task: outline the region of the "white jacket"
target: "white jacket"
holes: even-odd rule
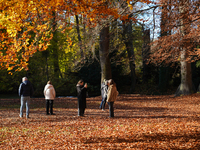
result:
[[[54,88],[53,85],[49,84],[47,84],[44,89],[44,93],[45,99],[55,100],[53,99],[56,97],[56,93]]]

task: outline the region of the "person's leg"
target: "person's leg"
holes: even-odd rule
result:
[[[78,108],[78,116],[81,116],[81,108]]]
[[[24,101],[24,97],[21,97],[21,101],[20,112],[20,117],[23,117],[23,113],[24,105],[25,104]]]
[[[29,109],[30,101],[30,97],[26,97],[26,118],[29,118]]]
[[[46,115],[50,114],[49,113],[49,101],[50,100],[46,99]]]
[[[105,104],[106,104],[107,97],[105,97],[102,105],[102,110],[106,109],[105,108]]]
[[[49,104],[50,102],[50,114],[53,115],[53,100],[50,100]]]
[[[78,108],[78,116],[83,116],[84,111],[83,108]]]
[[[115,102],[109,102],[109,117],[114,117],[114,112],[113,103]]]
[[[99,108],[102,109],[103,101],[104,103],[104,99],[103,97]]]
[[[82,111],[82,116],[83,116],[85,112],[85,108],[83,108]]]

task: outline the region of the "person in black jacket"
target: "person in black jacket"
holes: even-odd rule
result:
[[[30,97],[33,96],[33,91],[34,93],[33,87],[30,81],[28,81],[27,77],[23,77],[22,80],[22,82],[19,87],[19,96],[21,97],[21,101],[20,114],[20,115],[18,116],[23,117],[23,112],[24,106],[26,103],[26,118],[29,118],[29,111]]]
[[[86,94],[87,88],[87,84],[86,82],[84,86],[84,82],[83,80],[79,80],[79,81],[76,86],[77,90],[78,107],[78,116],[84,116],[84,114],[86,106]]]

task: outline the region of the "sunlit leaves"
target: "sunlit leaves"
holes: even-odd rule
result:
[[[66,0],[68,1],[60,0],[10,0],[2,0],[0,3],[0,51],[2,52],[0,55],[0,64],[2,68],[6,68],[10,70],[17,68],[16,70],[28,69],[28,65],[29,57],[33,56],[35,52],[39,51],[43,51],[47,49],[49,45],[52,38],[52,33],[55,30],[61,30],[71,29],[69,24],[73,25],[72,21],[68,22],[67,19],[75,15],[81,15],[86,18],[84,24],[92,26],[90,27],[95,27],[101,20],[106,18],[111,17],[116,19],[121,17],[120,11],[118,5],[113,4],[117,2],[110,0]],[[52,19],[56,19],[57,24],[56,28],[53,28]],[[137,2],[151,3],[149,0],[141,0]],[[72,45],[73,43],[71,39],[68,39],[69,45]],[[127,1],[127,2],[132,10],[131,2]],[[126,15],[121,18],[122,19],[126,19]],[[53,11],[57,13],[53,16]],[[130,18],[134,20],[136,18]]]
[[[180,61],[180,52],[184,49],[186,50],[187,56],[186,61],[189,62],[194,62],[199,59],[200,54],[198,49],[197,48],[199,41],[199,34],[200,32],[198,27],[200,22],[199,16],[200,12],[199,6],[200,2],[198,1],[188,1],[190,0],[181,1],[182,3],[178,1],[161,0],[160,3],[162,5],[162,9],[159,10],[162,15],[161,19],[163,23],[161,23],[161,33],[160,37],[153,42],[152,43],[152,50],[151,61],[157,64],[164,63],[162,62],[168,63]],[[181,13],[181,8],[184,12]]]

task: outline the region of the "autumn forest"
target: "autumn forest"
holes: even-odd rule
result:
[[[111,149],[200,149],[199,117],[200,95],[200,7],[200,1],[194,0],[65,0],[0,0],[0,121],[0,149]],[[112,119],[108,118],[108,105],[104,111],[98,109],[101,101],[101,82],[105,79],[113,79],[116,83],[119,95],[114,106],[116,117]],[[18,94],[19,85],[25,75],[33,85],[34,91],[30,113],[32,117],[28,120],[19,118],[20,100]],[[76,84],[82,78],[88,85],[86,116],[81,118],[77,116]],[[49,79],[56,90],[55,109],[56,116],[45,116],[45,107],[43,89]]]

